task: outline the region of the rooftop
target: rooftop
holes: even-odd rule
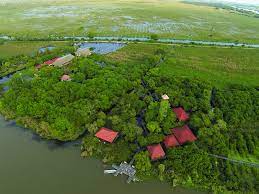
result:
[[[71,80],[70,76],[65,74],[66,75],[64,75],[61,77],[61,81],[70,81]]]
[[[162,94],[162,99],[165,100],[169,100],[169,99],[168,95],[164,94],[163,96]]]
[[[155,160],[163,158],[165,155],[165,153],[161,145],[162,144],[155,144],[157,145],[153,145],[147,146],[148,151],[152,160]]]
[[[118,132],[112,130],[104,127],[102,128],[94,135],[98,138],[107,142],[112,143],[113,143],[116,138],[117,138],[118,134]]]
[[[164,145],[167,147],[165,148],[175,147],[179,145],[180,145],[176,138],[173,134],[166,136],[164,140]]]
[[[89,48],[80,48],[75,52],[76,56],[88,56],[92,54]]]
[[[185,126],[177,128],[172,129],[172,131],[174,135],[179,143],[181,145],[188,142],[193,142],[197,140],[197,138],[193,133],[190,128],[186,125]]]
[[[44,64],[48,65],[52,65],[53,63],[59,59],[60,58],[54,58],[50,60],[44,62]]]
[[[188,112],[187,114],[184,109],[181,107],[177,107],[179,108],[173,108],[173,110],[175,113],[179,121],[187,121],[189,118]]]
[[[56,66],[60,67],[68,64],[73,60],[74,56],[71,54],[69,54],[64,56],[60,58],[59,58],[53,62],[53,65]]]

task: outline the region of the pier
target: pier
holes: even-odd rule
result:
[[[121,175],[125,174],[124,175],[128,176],[127,183],[130,183],[132,181],[138,181],[138,180],[135,175],[136,175],[136,170],[132,164],[134,160],[130,160],[132,161],[128,164],[127,162],[122,162],[119,166],[115,165],[112,165],[113,169],[109,170],[104,170],[104,173],[107,174],[114,174],[114,176],[118,176],[119,174]]]

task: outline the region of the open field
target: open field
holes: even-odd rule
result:
[[[0,58],[5,58],[13,56],[22,55],[22,54],[26,55],[30,55],[38,51],[39,49],[40,48],[50,46],[61,46],[66,44],[69,42],[60,42],[54,41],[56,42],[46,41],[36,41],[22,42],[17,41],[13,42],[5,42],[4,44],[0,45]]]
[[[259,49],[231,48],[223,48],[199,46],[190,47],[161,45],[139,44],[132,44],[127,47],[125,47],[110,56],[114,60],[125,62],[129,60],[139,63],[147,56],[153,54],[156,49],[162,48],[171,54],[164,63],[160,66],[159,70],[161,74],[165,74],[173,76],[178,76],[194,78],[198,78],[204,80],[209,81],[218,86],[224,86],[230,84],[238,84],[254,86],[259,86],[259,81],[258,77],[259,73],[259,54],[258,56]]]
[[[159,70],[161,74],[165,74],[173,76],[177,76],[194,78],[198,78],[207,81],[209,81],[218,86],[224,86],[230,84],[238,84],[254,86],[259,86],[259,82],[258,78],[259,72],[259,54],[258,56],[259,49],[245,48],[212,47],[204,46],[187,46],[162,44],[142,43],[132,43],[127,46],[111,54],[106,55],[108,59],[115,62],[141,64],[146,59],[154,55],[158,49],[162,49],[167,52],[168,56],[165,62],[161,64]],[[53,42],[39,41],[27,42],[19,41],[17,42],[7,42],[3,45],[0,45],[0,58],[4,58],[21,54],[30,55],[38,51],[39,48],[49,46],[60,46],[70,43],[68,42]]]
[[[39,38],[45,38],[49,36],[85,36],[90,33],[99,36],[121,36],[140,37],[149,36],[152,34],[157,34],[163,38],[169,38],[202,40],[225,41],[235,42],[235,41],[251,43],[259,43],[259,19],[232,13],[226,10],[217,9],[210,7],[185,4],[178,1],[158,0],[137,0],[133,1],[125,0],[94,0],[90,1],[82,0],[61,0],[57,1],[51,0],[43,1],[35,0],[31,1],[25,0],[15,1],[19,3],[14,3],[9,0],[4,0],[0,5],[0,35],[9,35],[24,38],[32,37]]]

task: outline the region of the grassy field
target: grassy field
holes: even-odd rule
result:
[[[161,48],[167,50],[170,54],[166,61],[160,66],[159,70],[161,74],[172,76],[180,76],[194,78],[198,78],[212,83],[218,86],[222,87],[229,84],[238,84],[254,86],[259,86],[259,81],[258,77],[259,73],[259,54],[258,56],[259,49],[233,48],[219,48],[215,47],[193,46],[186,47],[180,46],[157,45],[143,44],[132,44],[123,48],[117,52],[109,55],[110,59],[125,62],[135,60],[135,63],[140,63],[147,56],[153,54],[156,49]]]
[[[3,0],[0,4],[0,34],[5,35],[10,35],[22,37],[48,37],[49,35],[66,36],[85,36],[90,32],[98,36],[126,36],[135,37],[150,36],[150,34],[158,34],[160,37],[169,38],[203,40],[226,41],[237,41],[251,43],[259,43],[259,19],[240,15],[224,10],[210,7],[185,4],[179,1],[159,0],[93,0],[89,1],[83,0],[58,0],[60,1],[50,0],[43,1],[37,0],[20,0],[14,2],[10,0]]]
[[[259,54],[258,56],[259,49],[245,48],[210,47],[206,46],[190,46],[172,45],[160,44],[138,43],[134,44],[132,43],[114,53],[107,55],[108,60],[124,63],[128,63],[141,64],[146,59],[151,56],[153,56],[157,49],[162,49],[169,53],[166,60],[159,68],[160,73],[171,76],[178,76],[203,79],[201,80],[209,81],[218,86],[224,86],[230,84],[238,84],[254,86],[259,86],[259,81],[258,77],[259,73]],[[21,54],[30,55],[38,51],[39,48],[49,46],[60,46],[70,43],[68,42],[45,42],[41,41],[25,42],[7,42],[0,46],[0,58],[4,58]]]
[[[14,42],[5,42],[4,44],[0,45],[0,58],[7,58],[13,56],[21,55],[22,54],[26,55],[30,55],[38,51],[39,49],[40,48],[50,46],[61,46],[69,43],[67,42],[60,42],[54,41],[56,42],[42,41],[38,41],[22,42],[16,41]]]

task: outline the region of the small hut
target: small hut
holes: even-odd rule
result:
[[[153,145],[147,146],[147,149],[150,155],[150,157],[153,161],[156,160],[160,159],[165,157],[165,153],[161,145],[162,144],[155,144],[157,145]]]
[[[181,107],[177,107],[179,108],[173,108],[173,110],[175,113],[179,121],[187,121],[189,118],[188,112],[187,114],[184,109]]]
[[[173,133],[180,145],[182,145],[188,142],[193,142],[197,140],[197,138],[193,133],[190,128],[186,125],[185,126],[177,128],[172,129],[172,131]]]
[[[76,56],[79,57],[86,57],[91,55],[92,54],[89,48],[79,48],[75,53]]]
[[[69,54],[67,55],[57,59],[52,65],[53,65],[57,67],[61,67],[70,64],[74,57],[72,54]]]
[[[54,58],[50,60],[44,62],[45,65],[50,65],[48,66],[54,65],[52,64],[60,58]]]
[[[104,127],[102,128],[94,135],[98,138],[106,142],[113,143],[118,136],[118,132],[112,130]]]
[[[42,68],[42,64],[36,64],[35,67],[38,71],[39,70]]]
[[[173,134],[166,136],[163,142],[166,148],[168,148],[175,147],[180,145],[176,138]]]
[[[61,81],[71,81],[71,80],[70,76],[65,74],[65,76],[64,74],[61,78]]]
[[[169,100],[169,99],[168,95],[164,94],[163,96],[162,94],[162,99],[165,100]]]

